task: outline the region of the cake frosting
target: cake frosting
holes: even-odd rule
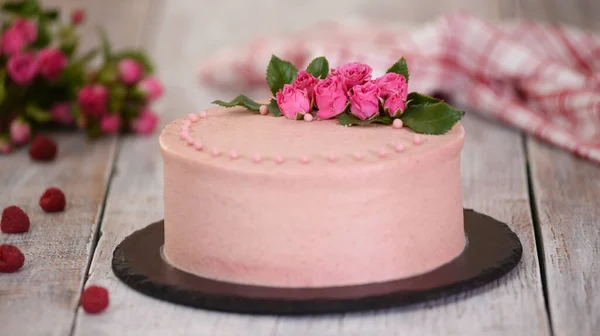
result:
[[[459,122],[443,135],[416,134],[396,121],[393,126],[342,127],[334,120],[306,120],[298,121],[252,113],[243,108],[216,107],[175,120],[165,127],[159,141],[164,163],[165,239],[164,253],[169,262],[179,269],[207,278],[243,284],[284,287],[317,287],[350,285],[386,281],[421,274],[449,262],[461,253],[465,245],[460,174],[460,154],[464,141],[464,131]]]

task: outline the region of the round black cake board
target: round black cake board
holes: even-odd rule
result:
[[[161,249],[164,242],[164,230],[163,221],[152,224],[128,236],[114,251],[112,265],[113,270],[117,277],[130,287],[148,296],[182,305],[219,311],[252,314],[297,315],[352,312],[401,306],[443,297],[482,286],[505,275],[517,265],[522,255],[522,246],[516,234],[505,224],[485,215],[465,209],[464,213],[467,244],[462,254],[449,263],[427,273],[412,277],[390,281],[360,285],[320,288],[277,288],[229,283],[200,277],[180,270],[167,263],[161,256]]]

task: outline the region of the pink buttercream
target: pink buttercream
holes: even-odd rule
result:
[[[165,254],[176,267],[201,276],[239,283],[273,286],[333,286],[383,281],[416,275],[440,266],[456,257],[464,247],[464,239],[460,168],[460,153],[464,140],[464,129],[458,124],[444,136],[421,135],[424,141],[418,146],[411,145],[414,133],[407,128],[397,129],[388,126],[358,127],[340,127],[335,120],[307,123],[291,122],[283,118],[264,118],[239,108],[226,109],[216,108],[206,120],[191,125],[190,130],[196,141],[228,151],[235,149],[244,158],[260,152],[263,157],[275,157],[258,165],[249,160],[216,160],[212,156],[197,152],[177,137],[184,119],[177,120],[165,127],[159,139],[164,163]],[[412,147],[402,155],[390,155],[384,160],[373,154],[383,147],[393,149],[399,142]],[[332,152],[339,156],[336,164],[330,164],[326,158]],[[292,159],[283,165],[277,163],[282,154]],[[300,161],[304,158],[312,161],[310,169]],[[302,204],[310,204],[310,211],[306,211]]]

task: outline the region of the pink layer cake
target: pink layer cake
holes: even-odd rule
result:
[[[224,108],[218,107],[175,120],[164,129],[160,137],[160,147],[164,162],[165,237],[164,253],[169,262],[178,268],[203,277],[236,283],[284,287],[320,287],[372,283],[414,276],[441,266],[459,255],[465,246],[460,174],[460,154],[464,141],[464,129],[459,123],[443,135],[414,134],[410,129],[386,126],[342,127],[334,120],[296,121],[251,113],[242,108]]]

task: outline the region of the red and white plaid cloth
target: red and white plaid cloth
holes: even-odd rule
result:
[[[290,61],[303,68],[313,57],[325,55],[334,67],[350,61],[362,61],[374,67],[374,76],[378,76],[402,56],[406,58],[411,72],[409,90],[427,93],[443,92],[449,96],[452,103],[502,121],[584,158],[600,163],[600,36],[577,29],[523,21],[494,25],[465,13],[457,13],[441,17],[436,21],[413,30],[404,31],[372,26],[344,26],[335,24],[319,25],[298,34],[278,38],[258,39],[241,48],[222,50],[201,64],[200,75],[203,82],[230,90],[246,90],[265,84],[265,69],[272,53]]]

